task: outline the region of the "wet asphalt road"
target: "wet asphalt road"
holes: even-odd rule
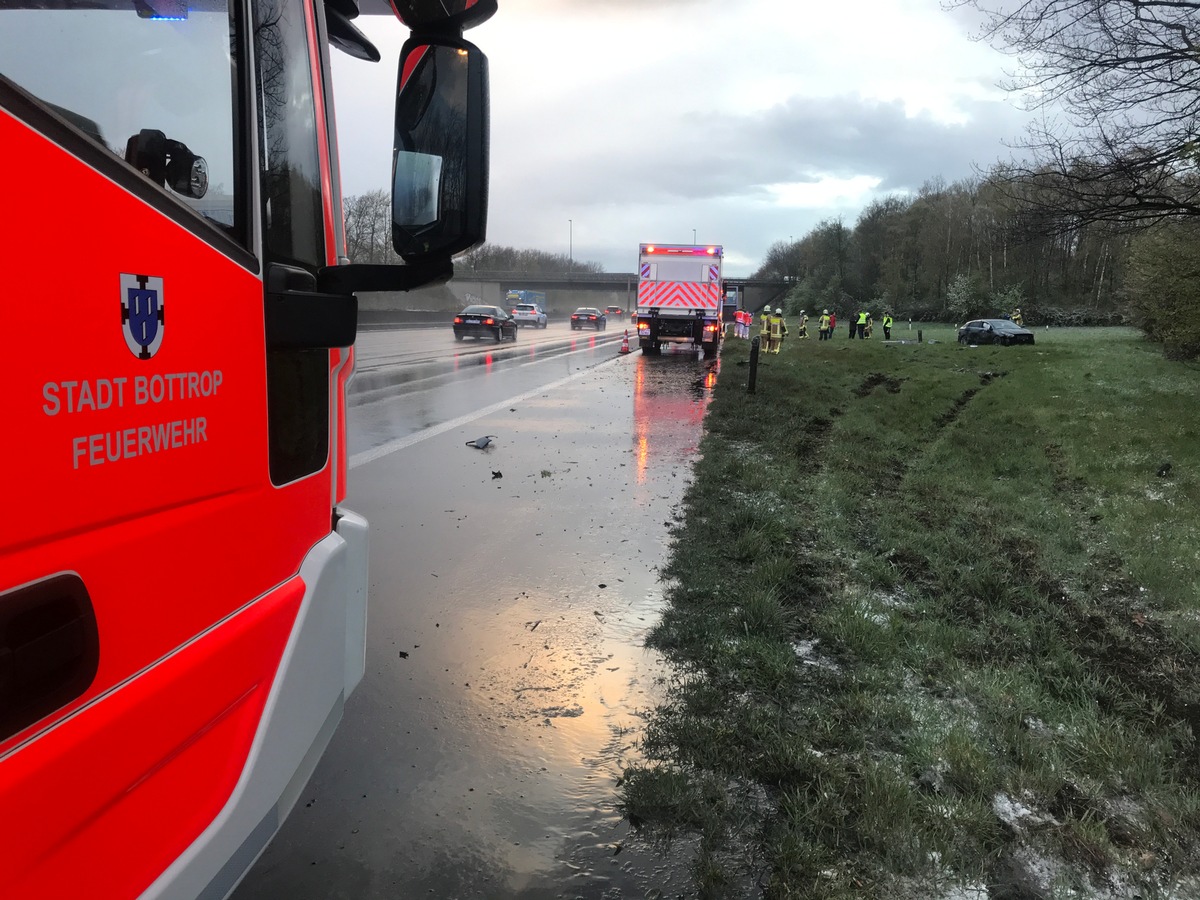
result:
[[[442,354],[374,368],[369,363],[415,339],[400,335],[359,346],[364,377],[355,387],[349,423],[352,464],[348,505],[371,520],[371,579],[367,671],[324,758],[284,827],[236,892],[234,898],[620,898],[687,894],[687,850],[662,858],[632,836],[616,808],[618,777],[635,755],[643,714],[658,698],[665,670],[641,645],[662,604],[658,575],[719,365],[687,354],[657,358],[617,354],[621,331],[579,336],[565,332],[507,347],[457,347],[448,335],[429,337],[431,344],[451,344]],[[464,443],[486,433],[497,436],[491,449],[477,450]]]

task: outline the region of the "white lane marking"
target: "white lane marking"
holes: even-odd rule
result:
[[[460,427],[473,421],[567,384],[603,367],[620,361],[623,357],[617,356],[539,387],[456,418],[388,442],[371,449],[351,455],[348,468],[353,469],[446,432]]]
[[[616,338],[595,344],[533,359],[527,359],[517,364],[514,369],[546,364],[550,360],[561,356],[565,358],[594,353],[596,349],[609,343],[615,343]],[[378,403],[385,403],[392,400],[391,387],[386,386],[364,389],[362,393],[351,399],[351,408],[368,407]],[[449,377],[462,371],[471,372],[470,365],[448,371],[444,371],[410,383],[414,385],[427,381]],[[429,393],[439,388],[435,386],[416,388],[405,392],[405,396],[410,397],[425,393]],[[463,354],[468,361],[473,358],[473,354]],[[416,363],[404,363],[405,366],[420,364]],[[482,353],[493,352],[489,350]]]

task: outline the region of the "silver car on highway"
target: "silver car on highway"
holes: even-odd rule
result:
[[[535,303],[518,303],[513,307],[511,312],[518,326],[531,326],[543,329],[547,327],[547,314]]]

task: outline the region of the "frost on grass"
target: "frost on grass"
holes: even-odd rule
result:
[[[792,512],[792,504],[784,499],[775,491],[749,492],[739,490],[729,491],[727,496],[730,501],[741,505],[753,511],[775,514]]]
[[[813,639],[793,642],[792,647],[798,660],[803,664],[828,670],[832,672],[837,672],[842,669],[837,663],[827,657],[817,653],[818,640]]]
[[[1050,824],[1056,825],[1060,824],[1053,816],[1040,814],[1036,812],[1023,802],[1001,792],[994,796],[992,802],[992,809],[994,814],[1007,825],[1016,830]],[[1023,799],[1029,802],[1034,802],[1032,796],[1027,793]]]
[[[912,602],[903,588],[879,594],[876,599],[877,604],[885,609],[890,610],[906,609],[910,607]]]
[[[956,727],[962,727],[972,733],[977,733],[979,728],[979,713],[974,703],[964,696],[948,694],[936,697],[918,683],[912,672],[905,674],[903,684],[905,693],[901,699],[906,703],[910,715],[918,730],[925,732],[927,736],[940,740]]]

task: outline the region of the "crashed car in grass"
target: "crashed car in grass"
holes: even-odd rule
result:
[[[992,344],[1010,345],[1019,344],[1034,344],[1035,340],[1033,331],[1017,325],[1008,319],[980,319],[969,321],[958,329],[958,343],[971,345]]]
[[[461,341],[466,337],[489,338],[499,342],[506,340],[516,340],[517,324],[512,315],[502,308],[488,305],[471,305],[464,308],[453,320],[453,331],[455,339]]]

